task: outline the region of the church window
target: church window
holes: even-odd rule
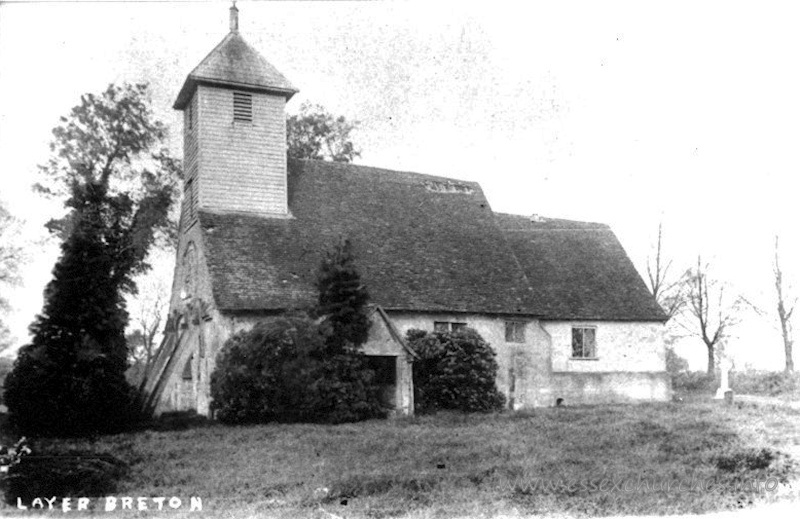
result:
[[[184,185],[184,190],[182,208],[184,224],[184,231],[188,230],[197,221],[197,190],[194,178],[189,178]]]
[[[434,332],[445,332],[462,330],[467,327],[467,323],[463,322],[452,322],[438,321],[434,321]]]
[[[193,128],[193,104],[191,101],[187,106],[187,125],[190,130]]]
[[[192,355],[187,361],[182,372],[182,380],[193,380],[192,366],[194,355]]]
[[[183,257],[183,273],[184,277],[183,290],[183,297],[186,299],[195,295],[196,287],[196,253],[194,243],[189,243]]]
[[[572,327],[572,359],[592,359],[597,358],[596,349],[596,329],[593,327]]]
[[[525,343],[525,323],[520,321],[505,321],[505,338],[506,342]]]
[[[252,122],[253,118],[253,111],[252,94],[237,92],[233,92],[233,121]]]

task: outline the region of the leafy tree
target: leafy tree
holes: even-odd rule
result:
[[[316,314],[325,317],[325,321],[332,329],[328,339],[329,353],[343,353],[348,347],[356,347],[366,342],[368,335],[370,324],[367,308],[369,297],[368,291],[361,281],[360,275],[355,265],[351,244],[349,240],[340,240],[333,250],[328,252],[323,259],[317,274],[316,286],[319,292],[318,304]]]
[[[360,151],[356,149],[351,139],[351,133],[357,126],[358,122],[349,122],[342,116],[335,117],[321,106],[305,103],[301,106],[299,114],[288,116],[287,121],[287,132],[288,154],[290,158],[322,160],[330,160],[338,162],[352,162],[354,158],[360,157]]]
[[[64,196],[68,214],[62,220],[51,222],[50,228],[65,238],[51,280],[46,289],[44,307],[31,326],[33,341],[22,348],[6,384],[5,396],[12,422],[26,434],[65,435],[100,433],[122,430],[131,420],[133,391],[124,378],[128,355],[124,333],[128,318],[124,296],[137,290],[132,277],[150,268],[145,258],[158,233],[169,231],[168,213],[181,166],[160,146],[167,133],[163,124],[154,119],[149,107],[147,85],[109,86],[101,95],[83,95],[80,104],[53,130],[52,157],[41,169],[45,181],[36,187],[49,196]]]
[[[18,220],[12,216],[0,202],[0,289],[10,286],[19,282],[18,269],[23,257],[23,250],[16,244],[19,233]],[[10,309],[10,302],[2,295],[4,291],[0,290],[0,352],[11,346],[11,332],[1,318]]]
[[[415,409],[421,412],[428,412],[442,409],[472,412],[488,412],[502,409],[506,399],[496,386],[496,378],[498,367],[493,349],[474,329],[467,329],[450,332],[427,332],[419,330],[410,330],[407,335],[407,341],[420,358],[414,365],[413,369]]]

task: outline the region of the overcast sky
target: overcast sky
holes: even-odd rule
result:
[[[638,267],[642,268],[659,221],[664,221],[666,249],[681,264],[701,253],[714,261],[721,275],[758,304],[771,305],[770,250],[773,233],[782,233],[790,274],[799,269],[797,175],[800,170],[800,91],[798,14],[790,2],[596,2],[504,3],[264,2],[240,1],[240,33],[301,90],[287,107],[291,111],[307,100],[361,122],[356,138],[364,153],[358,163],[480,181],[494,210],[610,223]],[[0,197],[14,214],[27,220],[28,238],[35,238],[54,208],[30,192],[37,164],[46,161],[51,127],[87,92],[100,92],[109,82],[151,82],[155,109],[172,130],[170,146],[181,155],[180,118],[170,108],[186,75],[228,33],[228,2],[0,3]],[[41,309],[41,290],[49,279],[57,249],[52,244],[33,247],[23,286],[14,292],[14,331],[22,342],[33,315]],[[739,341],[742,359],[780,368],[782,345],[767,324],[752,318]],[[701,363],[705,354],[699,346],[694,351]]]

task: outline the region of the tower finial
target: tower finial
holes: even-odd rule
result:
[[[238,32],[238,9],[236,6],[236,2],[237,1],[233,0],[232,5],[230,9],[230,32]]]

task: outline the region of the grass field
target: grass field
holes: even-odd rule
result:
[[[334,426],[306,425],[275,425],[228,427],[217,424],[180,431],[150,431],[106,437],[95,441],[55,440],[33,442],[34,450],[64,451],[77,448],[112,454],[130,464],[129,472],[122,480],[116,496],[201,496],[204,513],[190,513],[189,517],[311,516],[316,517],[440,517],[544,514],[553,515],[602,515],[698,513],[749,507],[760,503],[798,500],[797,460],[800,455],[800,411],[781,407],[768,408],[742,404],[729,407],[708,400],[678,403],[541,409],[530,413],[487,415],[442,414],[434,416]],[[735,488],[742,482],[769,476],[781,482],[773,492],[750,492]],[[644,489],[644,484],[672,482],[672,488]],[[716,487],[704,491],[696,486],[709,478]],[[124,512],[124,517],[142,516],[142,512]],[[693,489],[676,488],[679,481]]]

